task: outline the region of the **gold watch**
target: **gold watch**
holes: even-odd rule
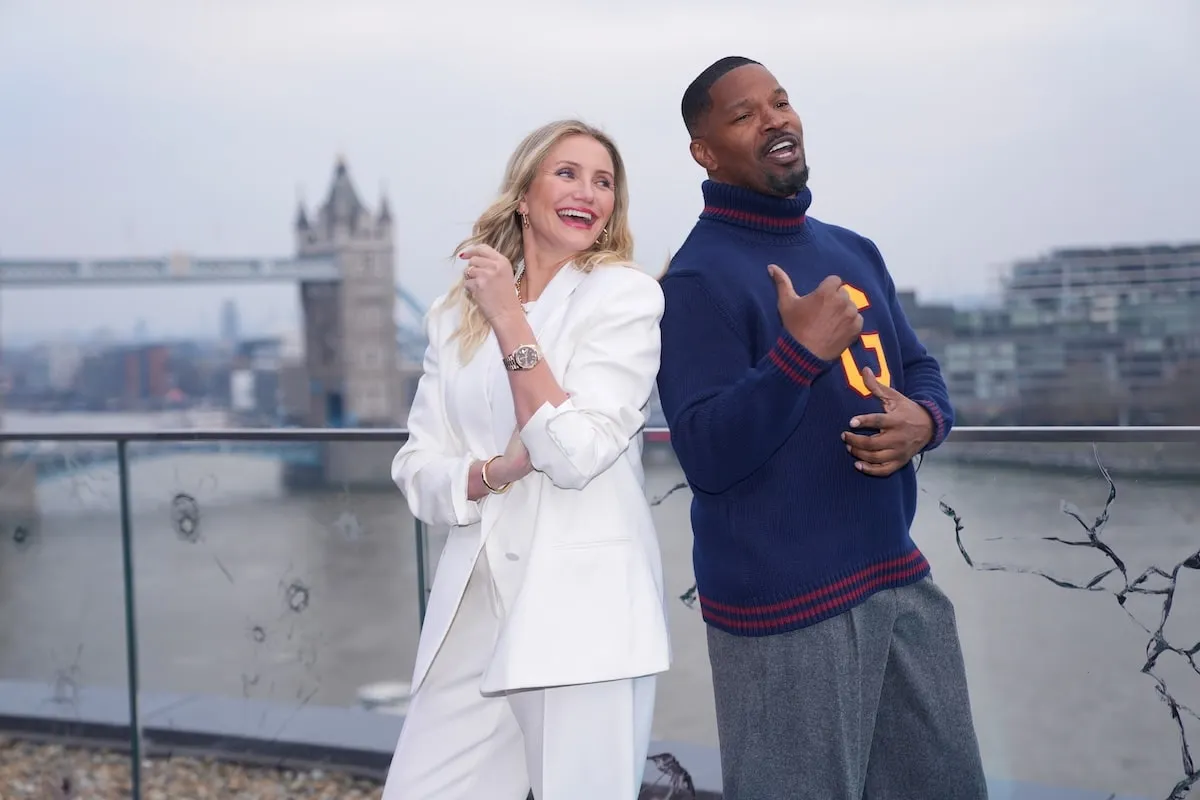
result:
[[[504,366],[510,371],[521,371],[533,369],[541,361],[541,354],[539,348],[535,345],[526,344],[518,347],[510,354],[504,358]]]

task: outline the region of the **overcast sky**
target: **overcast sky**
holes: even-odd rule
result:
[[[878,242],[898,283],[933,300],[992,291],[1002,265],[1056,246],[1199,240],[1200,4],[1193,0],[742,0],[610,0],[600,3],[374,0],[143,0],[0,0],[0,257],[160,255],[176,250],[211,256],[288,255],[298,189],[313,206],[327,189],[336,155],[344,152],[359,192],[372,207],[386,185],[398,224],[397,277],[425,302],[442,292],[453,274],[445,256],[491,197],[510,151],[528,130],[553,118],[577,114],[614,135],[631,169],[632,210],[639,261],[654,273],[687,233],[700,208],[701,171],[690,159],[678,108],[681,91],[696,73],[718,57],[734,53],[763,61],[788,89],[805,125],[815,217],[854,228]],[[246,328],[284,329],[297,318],[294,289],[235,286],[162,290],[7,290],[0,294],[0,333],[6,337],[46,336],[107,326],[126,333],[142,318],[152,334],[217,332],[221,299],[237,298]]]

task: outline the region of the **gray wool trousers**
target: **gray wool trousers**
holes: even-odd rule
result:
[[[708,644],[716,702],[725,800],[987,800],[987,793],[952,603],[930,578],[906,586],[881,591],[849,611],[806,628],[765,637],[740,637],[708,626]]]

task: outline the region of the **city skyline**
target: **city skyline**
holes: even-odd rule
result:
[[[523,133],[549,118],[578,114],[614,134],[629,164],[638,259],[654,273],[686,234],[699,210],[700,171],[687,157],[677,98],[688,80],[714,58],[733,51],[763,60],[789,89],[803,120],[813,174],[814,216],[858,230],[878,243],[899,286],[914,289],[925,302],[976,300],[993,290],[999,268],[1054,248],[1187,241],[1199,238],[1187,189],[1200,180],[1200,163],[1189,158],[1191,131],[1200,126],[1200,70],[1187,31],[1196,30],[1200,12],[1185,0],[1160,0],[1139,6],[1066,0],[1051,7],[1028,2],[916,3],[899,10],[879,2],[791,5],[759,0],[733,12],[721,4],[619,3],[604,14],[534,1],[522,15],[481,5],[463,27],[461,9],[424,9],[420,18],[392,4],[362,0],[335,6],[305,2],[254,6],[114,3],[101,10],[78,3],[10,2],[0,14],[0,85],[19,124],[0,129],[0,171],[11,177],[0,191],[0,258],[158,256],[179,250],[199,256],[289,256],[297,190],[310,207],[320,200],[337,155],[344,154],[361,197],[373,206],[386,185],[396,219],[398,280],[428,304],[455,276],[446,256],[491,196],[508,153]],[[0,337],[8,340],[101,328],[128,329],[141,317],[150,331],[214,331],[223,299],[236,295],[246,331],[275,332],[295,326],[299,301],[287,287],[220,287],[200,289],[0,290]],[[508,31],[538,42],[534,60],[566,66],[583,52],[587,80],[569,80],[566,69],[529,69],[529,56],[494,59],[494,37]],[[798,36],[769,43],[761,35],[767,18]],[[655,36],[656,26],[669,26],[678,37]]]

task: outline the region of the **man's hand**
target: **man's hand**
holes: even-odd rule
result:
[[[867,386],[883,405],[883,413],[861,415],[850,419],[850,427],[876,429],[879,433],[872,435],[843,433],[842,438],[852,456],[856,459],[855,468],[866,474],[882,477],[889,475],[907,465],[931,440],[934,430],[932,418],[921,406],[894,389],[881,385],[869,367],[863,369],[862,375]]]
[[[798,296],[788,275],[778,265],[770,264],[768,270],[776,285],[778,297],[778,307],[784,326],[795,340],[820,359],[827,361],[834,360],[859,337],[863,326],[863,318],[846,292],[841,291],[842,281],[836,276],[827,276],[810,295]]]

